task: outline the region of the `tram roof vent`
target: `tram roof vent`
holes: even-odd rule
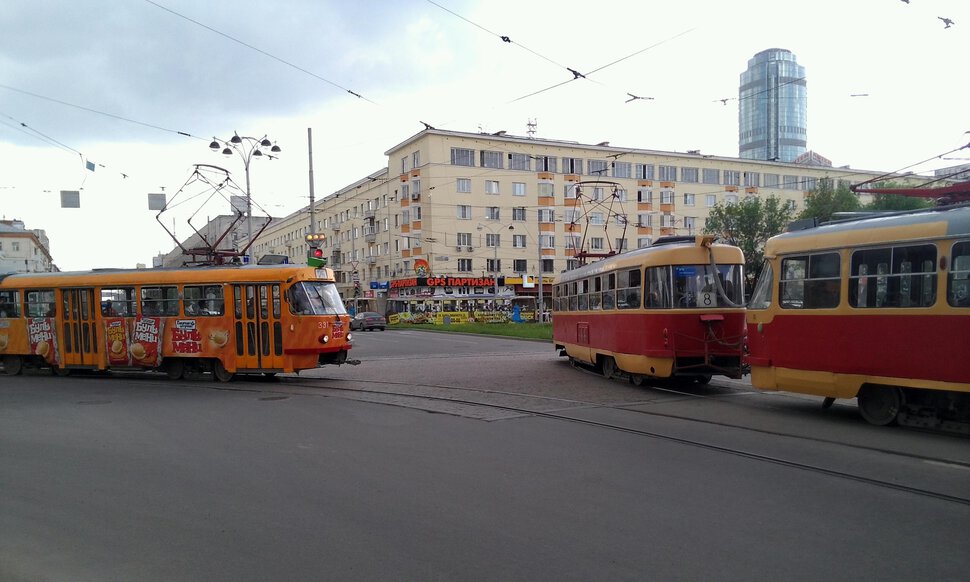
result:
[[[656,239],[650,246],[658,246],[674,244],[683,244],[685,243],[694,244],[696,240],[695,236],[684,235],[680,236],[663,236]]]

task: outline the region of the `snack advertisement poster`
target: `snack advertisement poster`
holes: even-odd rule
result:
[[[28,321],[28,336],[30,345],[31,353],[41,356],[47,363],[57,367],[58,361],[58,348],[56,332],[56,327],[54,318],[30,318]]]

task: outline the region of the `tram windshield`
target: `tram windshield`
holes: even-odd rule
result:
[[[290,312],[299,315],[341,315],[347,313],[342,300],[334,283],[319,281],[303,281],[293,285],[287,290]]]
[[[743,304],[742,265],[718,265],[716,271],[711,265],[673,265],[672,270],[672,299],[674,308],[708,308],[728,305],[718,291],[716,278],[720,280],[720,284],[728,300],[735,304]],[[670,300],[669,296],[660,298],[663,303]]]

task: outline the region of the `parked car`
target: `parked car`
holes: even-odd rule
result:
[[[350,330],[370,330],[377,329],[384,331],[386,327],[387,323],[385,316],[375,312],[360,312],[354,316],[350,323]]]

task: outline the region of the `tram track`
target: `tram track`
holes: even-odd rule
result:
[[[783,432],[674,414],[631,408],[656,402],[648,399],[622,402],[604,402],[444,384],[397,382],[390,380],[353,380],[354,387],[333,386],[335,379],[319,378],[281,377],[276,381],[242,379],[231,384],[189,380],[182,385],[208,390],[254,393],[260,401],[278,401],[295,396],[313,396],[336,397],[449,414],[456,412],[421,406],[421,401],[502,411],[515,415],[501,420],[522,416],[539,417],[620,432],[803,471],[970,507],[970,498],[903,484],[895,481],[788,459],[777,456],[656,431],[578,417],[568,412],[594,409],[615,410],[642,415],[753,433],[890,456],[958,470],[970,470],[970,463],[954,460]],[[522,406],[484,401],[473,397],[422,393],[421,390],[432,390],[517,398],[550,404],[555,407]],[[144,378],[138,384],[172,388],[174,383],[164,379]],[[700,398],[706,396],[668,390],[689,397]],[[352,394],[366,395],[372,398],[352,398]],[[365,385],[384,386],[390,389],[369,388]]]
[[[337,387],[319,382],[308,382],[302,378],[281,378],[282,384],[275,387],[243,388],[230,385],[209,386],[216,389],[231,391],[246,391],[290,395],[313,395],[313,392],[290,392],[286,388],[322,390],[329,396],[345,393],[419,400],[491,409],[573,423],[630,434],[789,468],[961,505],[970,506],[970,498],[903,484],[892,480],[876,478],[850,472],[746,450],[639,428],[573,416],[567,412],[594,408],[611,409],[775,436],[881,454],[970,471],[970,463],[842,442],[829,439],[820,439],[726,423],[626,408],[639,404],[632,402],[611,404],[506,391],[434,384],[416,384],[403,382],[355,380],[355,384],[369,384],[440,390],[452,390],[490,395],[497,395],[557,403],[568,406],[564,409],[546,410],[486,402],[478,400],[391,390]],[[381,402],[393,406],[405,406],[394,402]],[[421,409],[421,406],[406,406]]]

